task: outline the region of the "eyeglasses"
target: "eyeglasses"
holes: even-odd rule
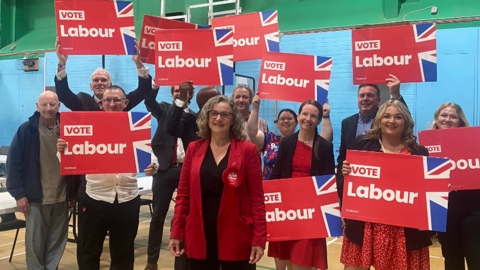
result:
[[[49,104],[51,108],[53,108],[57,106],[59,104],[55,102],[50,102],[52,103],[40,103],[40,107],[45,108],[46,108]]]
[[[284,122],[288,121],[292,121],[295,119],[291,117],[282,117],[277,120],[282,121],[286,121]]]
[[[121,99],[117,98],[107,98],[103,99],[103,102],[108,104],[112,102],[113,101],[115,103],[120,103],[126,99],[124,98]]]
[[[225,112],[221,113],[220,113],[216,111],[209,111],[209,117],[214,119],[216,118],[220,115],[221,118],[224,119],[228,119],[230,118],[232,114],[230,113]]]

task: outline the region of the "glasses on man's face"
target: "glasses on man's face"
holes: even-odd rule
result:
[[[43,108],[47,108],[48,105],[52,108],[56,107],[58,104],[59,103],[53,102],[49,103],[40,103],[40,107]]]
[[[218,117],[220,115],[221,118],[224,119],[228,119],[230,118],[232,114],[230,113],[224,112],[220,113],[216,111],[209,111],[209,117],[214,119]]]
[[[108,104],[112,102],[112,101],[117,104],[120,103],[126,99],[122,98],[124,99],[116,98],[107,98],[103,99],[103,102]]]
[[[294,118],[292,117],[282,117],[278,119],[280,120],[279,121],[287,122],[288,121],[289,122],[294,120]]]

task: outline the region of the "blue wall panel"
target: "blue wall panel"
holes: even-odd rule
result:
[[[442,103],[448,101],[456,102],[463,106],[471,125],[479,125],[478,64],[480,60],[479,28],[437,30],[438,70],[438,83],[406,83],[401,85],[401,91],[416,121],[416,131],[426,129],[432,120],[434,110]],[[281,40],[281,52],[317,55],[333,57],[333,66],[329,94],[331,110],[331,118],[334,130],[334,148],[338,149],[340,141],[340,126],[342,119],[358,112],[356,97],[357,87],[352,84],[351,31],[334,31],[330,32],[316,33],[283,36]],[[2,126],[0,130],[0,145],[9,145],[15,131],[22,122],[26,121],[35,109],[35,103],[43,88],[45,75],[47,86],[52,86],[58,60],[55,53],[46,53],[46,75],[43,69],[43,59],[40,59],[40,70],[36,72],[24,72],[21,68],[20,60],[8,60],[0,61],[0,89],[1,93],[0,106],[0,122]],[[70,56],[67,63],[67,70],[70,86],[75,93],[82,91],[90,93],[89,83],[91,72],[102,65],[101,56]],[[135,66],[130,56],[106,56],[106,69],[112,73],[113,84],[118,84],[128,92],[138,87]],[[236,63],[235,70],[237,74],[251,76],[256,79],[257,90],[261,60],[253,60]],[[270,130],[274,130],[274,101],[263,99],[259,116],[267,120]],[[172,101],[169,87],[161,87],[157,101]],[[277,111],[288,107],[298,112],[299,103],[278,101]],[[381,86],[383,102],[388,98],[388,88]],[[137,111],[147,111],[142,103],[133,110]],[[234,87],[226,86],[226,94],[230,96]],[[194,97],[191,109],[198,111]],[[152,121],[152,133],[157,128],[156,121]],[[154,67],[150,65],[151,70],[150,74],[154,76]],[[200,90],[203,86],[196,86],[196,91]],[[64,106],[61,110],[67,110]]]

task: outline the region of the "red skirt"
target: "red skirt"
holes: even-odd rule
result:
[[[341,255],[341,263],[347,266],[361,267],[367,269],[373,266],[377,270],[426,270],[430,269],[429,252],[428,247],[413,251],[406,251],[406,242],[403,227],[373,223],[365,223],[364,238],[363,245],[355,244],[344,237]]]
[[[290,260],[292,264],[307,267],[314,267],[323,270],[328,269],[327,260],[327,253],[326,238],[321,238],[319,239],[297,240],[291,241],[273,242],[269,242],[268,253],[269,257],[279,258],[281,260]]]

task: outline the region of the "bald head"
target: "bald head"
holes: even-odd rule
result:
[[[215,96],[220,95],[220,93],[216,88],[212,87],[208,86],[210,87],[203,88],[197,93],[196,100],[196,101],[200,111],[209,99]]]
[[[54,120],[59,110],[60,106],[60,102],[59,102],[57,94],[51,91],[46,91],[39,95],[38,102],[36,103],[37,107],[37,110],[40,114],[40,118],[44,120],[42,121]]]

